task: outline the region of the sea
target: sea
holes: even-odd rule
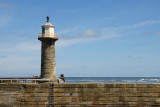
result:
[[[160,77],[65,77],[65,82],[68,83],[160,83]],[[0,79],[10,78],[14,79],[18,78],[27,79],[34,79],[33,76],[4,76],[0,75]],[[39,77],[38,75],[37,77]]]
[[[66,81],[66,83],[160,83],[160,77],[65,77]]]

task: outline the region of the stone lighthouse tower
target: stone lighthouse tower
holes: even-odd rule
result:
[[[57,36],[54,32],[54,27],[49,21],[49,16],[47,16],[47,20],[45,24],[41,26],[42,28],[42,34],[38,34],[38,40],[42,41],[41,42],[41,78],[44,79],[49,79],[54,82],[57,82],[57,78],[55,72],[55,43],[57,39],[58,41],[58,34]]]

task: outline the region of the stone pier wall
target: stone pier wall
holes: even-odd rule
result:
[[[19,84],[1,83],[0,86],[0,107],[46,107],[47,103],[48,105],[49,88],[49,84]]]
[[[89,83],[69,84],[54,84],[52,87],[54,92],[52,94],[51,90],[51,86],[47,83],[39,84],[18,84],[0,83],[0,107],[47,107],[49,103],[53,103],[55,107],[147,107],[160,106],[160,84],[125,84],[117,83]]]
[[[117,84],[99,83],[92,84],[61,84],[55,85],[54,96],[54,104],[58,106],[59,105],[68,105],[68,107],[72,105],[77,106],[75,107],[86,106],[91,107],[89,106],[101,107],[145,107],[160,106],[160,84]]]

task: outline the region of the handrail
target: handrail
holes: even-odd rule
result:
[[[47,37],[58,38],[58,34],[44,34],[38,33],[38,38],[45,37]]]
[[[0,78],[27,78],[25,77],[29,78],[27,77],[32,78],[34,76],[38,76],[38,78],[40,74],[2,74],[1,73]]]
[[[17,83],[37,83],[37,81],[46,81],[50,82],[50,79],[0,79],[0,83],[4,83],[7,81],[10,81],[10,83],[14,83],[12,82]],[[4,81],[5,82],[3,82],[3,81]]]

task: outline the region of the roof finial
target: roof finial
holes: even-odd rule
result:
[[[47,22],[49,22],[49,16],[47,16]]]

